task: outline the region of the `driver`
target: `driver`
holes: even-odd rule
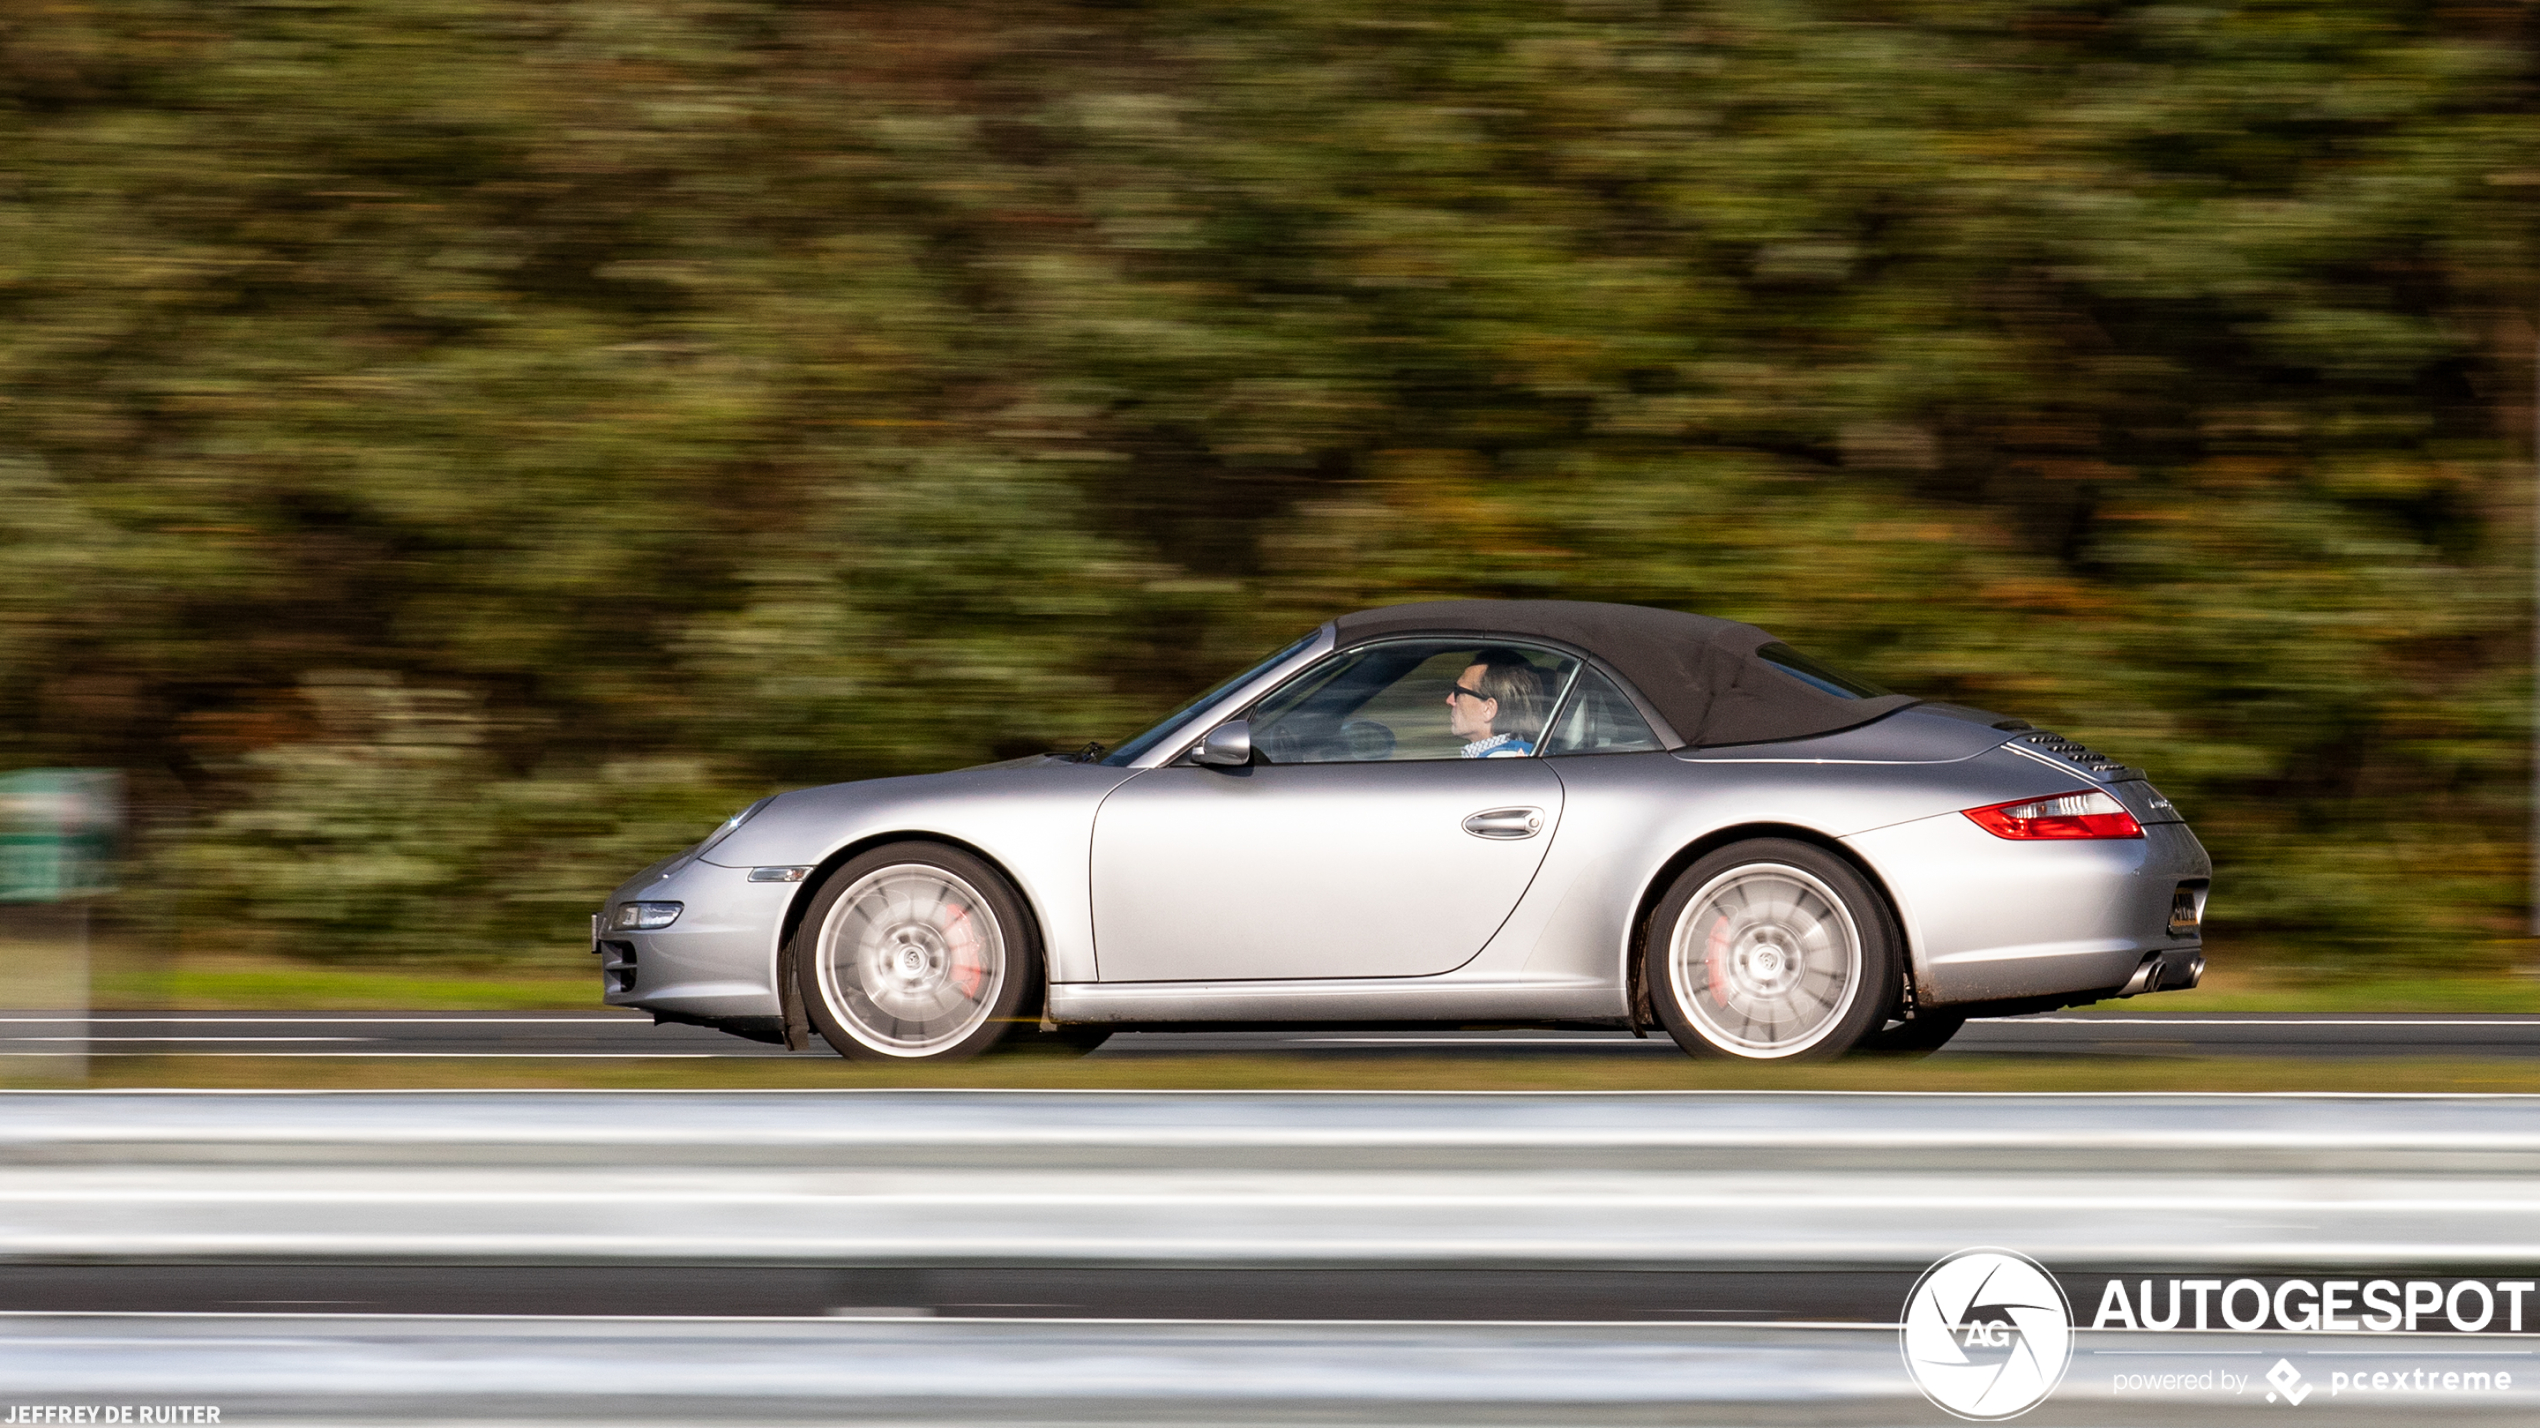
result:
[[[1546,700],[1542,677],[1523,657],[1511,650],[1497,648],[1480,650],[1447,695],[1452,733],[1469,740],[1459,752],[1465,758],[1532,756],[1544,717]]]

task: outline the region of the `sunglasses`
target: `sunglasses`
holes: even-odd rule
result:
[[[1456,695],[1461,695],[1472,698],[1478,702],[1489,702],[1490,697],[1476,690],[1465,687],[1459,683],[1451,686],[1450,699]]]

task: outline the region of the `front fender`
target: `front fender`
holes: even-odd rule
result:
[[[852,847],[898,838],[944,840],[967,846],[998,866],[1012,879],[1040,926],[1051,981],[1092,981],[1094,966],[1088,861],[1094,813],[1103,798],[1136,771],[1055,759],[1037,759],[934,774],[830,785],[784,793],[712,850],[705,862],[736,869],[771,866],[822,866]],[[787,887],[794,896],[809,896],[809,881]],[[767,974],[773,980],[775,949],[771,944]]]

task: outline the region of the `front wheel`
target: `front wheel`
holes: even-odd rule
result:
[[[939,844],[903,843],[876,848],[848,861],[826,878],[801,921],[795,961],[805,1008],[824,1038],[842,1057],[875,1061],[951,1061],[976,1056],[1014,1030],[1027,994],[1038,990],[1040,954],[1035,930],[1012,886],[996,869],[975,856]]]
[[[1716,850],[1681,873],[1654,911],[1644,939],[1644,970],[1658,1016],[1676,1042],[1691,1055],[1756,1061],[1817,1061],[1838,1058],[1882,1025],[1897,990],[1897,936],[1883,900],[1852,865],[1816,846],[1789,840],[1757,839]]]

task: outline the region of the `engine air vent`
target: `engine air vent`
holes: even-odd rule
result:
[[[633,943],[624,941],[604,941],[598,945],[602,955],[602,968],[606,990],[613,993],[625,993],[634,991],[638,976],[638,953]]]
[[[2016,742],[2081,769],[2102,780],[2113,782],[2145,778],[2142,770],[2127,766],[2050,731],[2039,730],[2021,736]]]

